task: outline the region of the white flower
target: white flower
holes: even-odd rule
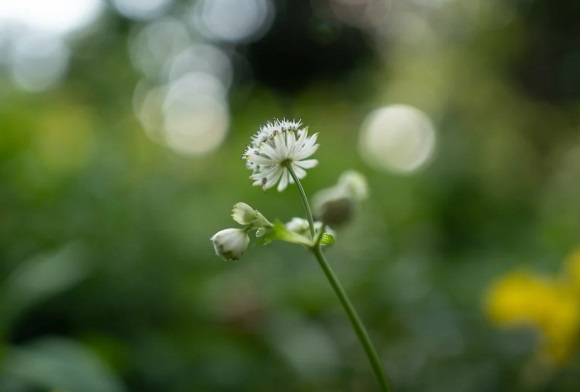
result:
[[[240,202],[233,206],[232,214],[232,218],[238,223],[242,225],[249,225],[253,228],[267,227],[271,227],[273,226],[259,211],[255,210],[247,204],[242,202]]]
[[[306,128],[301,128],[301,122],[285,120],[286,119],[264,124],[252,138],[252,142],[242,156],[246,161],[246,166],[254,173],[249,177],[254,181],[253,185],[262,186],[264,190],[272,187],[278,183],[277,190],[281,192],[287,187],[288,183],[295,183],[288,169],[289,166],[299,179],[306,176],[306,169],[313,168],[319,162],[315,159],[307,159],[318,149],[317,134],[309,136]]]
[[[221,230],[213,236],[211,238],[216,254],[226,260],[235,260],[239,259],[248,247],[250,239],[245,229],[230,228],[229,229]]]

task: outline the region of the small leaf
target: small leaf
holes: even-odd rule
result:
[[[335,239],[333,234],[329,233],[324,233],[320,241],[320,245],[324,246],[329,245],[331,245],[335,243]]]

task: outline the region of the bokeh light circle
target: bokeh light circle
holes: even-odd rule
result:
[[[193,6],[192,22],[197,30],[210,39],[217,39],[229,42],[248,42],[253,41],[259,38],[268,30],[272,23],[274,12],[273,6],[270,0],[201,0]]]
[[[100,15],[104,7],[102,0],[53,0],[49,1],[37,0],[19,0],[9,1],[4,0],[0,2],[0,26],[6,23],[21,24],[32,29],[49,32],[56,35],[66,34],[84,28],[95,21]]]
[[[149,78],[153,80],[158,79],[160,70],[178,54],[188,48],[191,44],[191,40],[185,23],[173,18],[164,18],[148,23],[145,27],[133,30],[130,37],[129,44],[132,64],[139,70]]]
[[[434,152],[436,135],[434,127],[430,119],[420,110],[408,105],[396,104],[377,109],[369,114],[361,127],[359,147],[363,159],[370,165],[379,169],[399,173],[409,173],[415,171],[425,164]]]
[[[176,80],[189,73],[193,73],[197,72],[212,75],[219,80],[226,89],[230,87],[233,79],[233,67],[230,59],[226,53],[221,49],[214,45],[208,44],[194,44],[179,53],[166,63],[165,71],[168,80]]]
[[[164,129],[167,145],[175,151],[185,155],[200,155],[211,152],[221,145],[225,138],[229,125],[229,118],[227,106],[223,100],[207,95],[197,95],[186,101],[174,102],[165,107]]]
[[[46,90],[54,86],[61,81],[64,77],[68,68],[70,54],[68,47],[62,39],[58,36],[53,36],[46,34],[35,34],[29,33],[15,42],[11,55],[10,68],[10,73],[13,81],[22,89],[33,92],[38,92]]]
[[[171,4],[173,0],[112,0],[113,5],[121,15],[131,19],[140,20],[148,20],[160,16]]]
[[[225,139],[229,126],[229,112],[225,94],[222,84],[212,75],[201,73],[192,73],[172,82],[168,89],[163,104],[163,128],[166,144],[176,152],[187,155],[201,155],[215,150]]]

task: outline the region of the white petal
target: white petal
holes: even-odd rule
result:
[[[278,153],[270,144],[265,142],[260,145],[260,152],[265,155],[279,162],[280,158],[280,157]]]
[[[315,167],[318,163],[319,162],[315,159],[308,159],[310,160],[306,160],[294,162],[294,164],[304,169],[309,169]]]
[[[265,177],[268,177],[274,173],[279,169],[279,165],[270,165],[262,168],[251,176],[249,177],[252,179],[257,179]]]
[[[283,170],[279,167],[274,171],[266,177],[266,182],[267,183],[263,184],[263,189],[267,189],[273,187],[278,181],[283,174]]]
[[[306,175],[306,171],[295,164],[292,164],[292,168],[297,177],[300,179],[304,178]]]
[[[305,141],[308,135],[306,130],[304,129],[303,129],[298,132],[299,137],[296,143],[298,149],[299,147],[300,149],[299,145],[300,147]]]
[[[284,135],[283,133],[279,133],[275,135],[274,140],[275,148],[279,156],[285,158],[288,156],[288,152],[286,146]]]
[[[263,157],[265,156],[255,155],[249,155],[246,161],[254,163],[258,165],[271,165],[276,163],[276,162],[269,158]]]
[[[287,187],[288,183],[288,179],[289,173],[286,169],[284,170],[277,188],[278,192],[282,192]]]
[[[286,142],[287,144],[288,156],[290,156],[293,154],[296,142],[296,137],[294,132],[292,131],[288,132],[287,133]]]
[[[305,158],[311,155],[317,150],[318,146],[316,143],[315,145],[317,133],[310,138],[305,141],[305,143],[301,144],[299,149],[295,150],[294,158],[300,160]]]
[[[293,157],[296,160],[302,160],[314,154],[317,150],[319,146],[318,144],[315,145],[308,148],[303,148],[299,151],[296,152]]]
[[[310,149],[316,142],[318,134],[315,134],[311,136],[305,141],[303,145],[303,149]]]

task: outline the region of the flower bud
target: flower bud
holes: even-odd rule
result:
[[[353,170],[349,170],[343,173],[342,173],[338,181],[337,187],[341,188],[353,198],[360,201],[366,199],[368,196],[368,186],[366,178],[360,173]]]
[[[239,259],[248,247],[250,239],[245,229],[230,228],[218,232],[213,236],[211,238],[216,254],[226,260],[235,260]]]
[[[305,236],[309,234],[309,224],[307,220],[302,218],[297,217],[293,217],[289,222],[284,225],[288,230],[296,233],[301,235],[305,235]],[[315,231],[321,230],[323,223],[319,221],[314,221],[314,227]],[[327,226],[325,231],[330,233],[334,235],[334,231]]]
[[[302,235],[306,235],[309,231],[309,225],[308,221],[302,218],[294,217],[285,225],[287,229],[291,231]]]
[[[314,213],[317,219],[329,225],[336,227],[340,226],[348,222],[354,218],[356,211],[358,202],[368,196],[368,189],[365,177],[360,173],[351,170],[343,173],[335,186],[324,189],[315,194],[313,199]]]
[[[238,223],[242,225],[249,226],[253,228],[268,227],[272,227],[272,225],[259,211],[255,210],[247,204],[242,202],[238,202],[240,203],[235,204],[232,211],[232,218]]]
[[[317,204],[316,213],[316,218],[331,226],[340,226],[352,220],[355,214],[356,206],[352,198],[340,195],[334,195],[334,197],[330,197]]]
[[[255,218],[254,214],[255,210],[247,204],[242,202],[238,202],[240,203],[235,204],[232,211],[232,218],[238,223],[242,225],[249,225]]]

